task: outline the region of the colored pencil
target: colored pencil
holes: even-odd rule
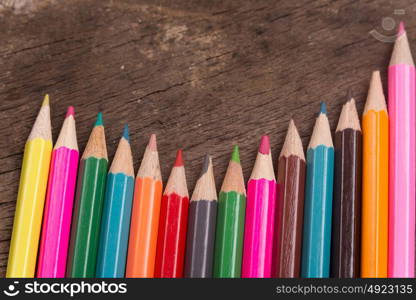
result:
[[[49,98],[47,94],[43,101],[42,106],[26,143],[24,153],[18,193],[16,204],[16,209],[10,245],[6,277],[34,277],[44,204],[52,149],[52,143]]]
[[[186,236],[188,217],[189,197],[182,154],[182,150],[178,150],[175,162],[169,178],[162,198],[159,225],[159,230],[157,246],[157,250],[155,268],[155,277],[160,278],[182,278],[183,276]]]
[[[374,71],[372,76],[362,119],[363,149],[362,203],[361,256],[361,277],[373,278],[378,277],[384,278],[387,277],[388,248],[388,163],[389,159],[388,150],[388,134],[389,134],[387,109],[379,71]]]
[[[390,135],[389,152],[390,156],[389,163],[389,238],[388,271],[388,277],[414,277],[415,271],[415,195],[415,101],[415,68],[409,45],[407,35],[403,24],[401,22],[388,69],[388,89],[389,129]]]
[[[74,109],[71,105],[67,111],[66,117],[61,130],[57,141],[53,149],[48,184],[40,247],[38,258],[37,277],[44,278],[65,278],[66,266],[69,242],[72,213],[75,190],[79,156],[74,115]]]
[[[239,153],[239,147],[235,145],[222,186],[219,197],[215,244],[214,271],[214,277],[219,278],[239,278],[241,275],[241,270],[243,243],[244,224],[246,201],[246,193]]]
[[[302,277],[311,278],[320,278],[329,276],[330,266],[331,229],[333,186],[334,158],[334,151],[325,103],[322,102],[319,116],[316,121],[312,136],[308,147],[306,160],[307,166],[305,194],[304,220],[301,275]]]
[[[359,118],[356,108],[354,99],[350,98],[343,106],[336,131],[334,144],[335,154],[334,177],[333,219],[332,238],[331,265],[331,277],[340,278],[354,278],[359,277],[360,273],[361,211],[361,171],[362,137]]]
[[[114,158],[108,173],[101,226],[96,276],[99,278],[121,278],[125,276],[125,271],[128,241],[131,211],[134,187],[134,174],[133,161],[130,144],[128,127],[126,124]]]
[[[279,200],[277,208],[276,217],[277,222],[274,246],[274,257],[275,261],[272,266],[272,276],[282,278],[292,278],[300,276],[300,269],[302,238],[303,212],[304,206],[304,194],[306,167],[305,157],[301,140],[293,119],[289,124],[287,135],[278,162],[277,182],[279,186]]]
[[[148,145],[146,148],[142,162],[137,175],[135,186],[129,244],[126,273],[126,277],[154,278],[154,273],[160,209],[162,193],[162,182],[157,149],[156,136],[152,134]]]
[[[247,278],[270,278],[272,269],[273,240],[274,236],[277,185],[274,172],[269,141],[269,136],[263,136],[259,148],[255,164],[248,183],[247,205],[246,210],[244,239],[242,269],[242,277]]]
[[[190,202],[189,211],[185,266],[185,277],[192,278],[208,278],[212,277],[214,244],[216,221],[217,207],[217,196],[214,179],[212,159],[209,155],[206,155],[204,161],[201,174],[197,182]]]
[[[86,147],[80,161],[77,184],[77,188],[72,223],[70,244],[67,267],[67,277],[78,278],[88,278],[95,277],[99,240],[100,227],[104,197],[108,160],[102,114],[99,113],[94,127],[90,136]]]

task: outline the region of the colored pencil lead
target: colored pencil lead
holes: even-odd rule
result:
[[[95,126],[104,126],[102,113],[100,111],[97,115]]]
[[[320,101],[320,114],[327,114],[327,111],[326,104],[323,100],[321,103]]]
[[[234,145],[232,154],[231,159],[233,161],[237,163],[240,163],[239,149],[238,145]]]
[[[182,154],[182,150],[180,148],[177,152],[176,159],[174,165],[175,167],[179,167],[184,165],[183,160]]]
[[[269,154],[270,152],[270,146],[269,137],[267,135],[263,135],[265,136],[262,136],[261,141],[259,148],[259,153],[265,154]]]
[[[75,116],[75,111],[73,106],[69,106],[67,110],[66,117],[70,116],[71,114],[74,118]]]
[[[51,105],[49,103],[49,95],[47,94],[45,94],[42,104],[42,106],[47,106]]]
[[[123,134],[122,136],[126,141],[130,143],[129,133],[129,129],[128,124],[125,124],[125,126],[123,130]]]

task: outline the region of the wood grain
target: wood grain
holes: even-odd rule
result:
[[[288,121],[293,114],[305,146],[310,136],[319,100],[327,101],[331,125],[334,129],[347,89],[351,88],[361,113],[372,69],[381,69],[383,80],[393,44],[377,41],[369,33],[372,29],[388,36],[394,33],[381,27],[383,17],[405,20],[412,47],[416,33],[415,5],[413,0],[380,0],[252,1],[215,0],[211,1],[160,0],[67,0],[0,0],[0,100],[0,276],[4,276],[14,212],[24,143],[28,136],[44,93],[49,92],[51,99],[53,133],[55,141],[68,105],[74,105],[77,112],[77,126],[80,151],[83,152],[97,112],[101,110],[104,114],[109,157],[113,158],[122,128],[127,121],[131,129],[131,140],[136,172],[150,134],[157,133],[163,180],[167,179],[177,147],[183,147],[188,183],[191,193],[200,170],[201,156],[207,151],[214,156],[217,189],[227,169],[230,145],[237,142],[241,148],[241,159],[245,178],[249,178],[260,134],[269,134],[275,163],[283,143]],[[394,15],[394,9],[405,9],[405,16]]]

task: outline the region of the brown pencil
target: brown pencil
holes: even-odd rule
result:
[[[335,136],[335,160],[334,183],[333,222],[331,264],[331,273],[332,277],[341,278],[350,278],[359,277],[360,273],[360,243],[361,221],[361,165],[362,137],[359,119],[356,109],[354,99],[350,98],[348,102],[344,104],[336,131]]]
[[[302,239],[305,173],[306,166],[304,153],[301,140],[294,121],[290,120],[286,138],[279,158],[277,180],[279,193],[276,219],[277,223],[274,245],[274,257],[275,261],[272,266],[272,277],[289,278],[299,277],[300,269]]]

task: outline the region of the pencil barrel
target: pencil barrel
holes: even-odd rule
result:
[[[186,241],[186,235],[188,219],[189,199],[188,197],[183,197],[175,193],[171,193],[162,197],[157,248],[155,268],[155,278],[182,278],[183,276]]]
[[[273,240],[274,235],[275,219],[276,198],[277,186],[275,180],[257,179],[250,179],[248,183],[247,203],[245,223],[244,241],[242,271],[242,277],[247,278],[271,278],[272,264]]]
[[[124,277],[125,273],[127,250],[129,233],[130,220],[134,186],[134,177],[121,173],[109,173],[107,177],[107,182],[101,226],[96,276],[99,278],[120,278]]]
[[[361,225],[361,176],[362,136],[360,131],[349,128],[336,132],[334,141],[335,149],[335,161],[334,184],[332,240],[331,263],[331,277],[340,278],[354,278],[359,277],[360,273]]]
[[[390,156],[389,163],[389,254],[388,273],[389,277],[414,277],[415,271],[415,171],[415,100],[415,68],[413,65],[401,64],[390,66],[388,70],[389,102],[388,100],[389,114],[389,125],[390,141],[389,152]]]
[[[65,276],[70,234],[73,204],[76,184],[76,179],[78,166],[79,152],[75,150],[64,147],[60,147],[52,152],[52,156],[51,163],[43,221],[41,241],[38,258],[37,277],[44,278],[64,278]]]
[[[74,278],[91,278],[95,277],[99,240],[100,228],[104,198],[106,178],[107,175],[108,161],[102,158],[89,157],[81,160],[79,168],[76,197],[72,223],[70,247],[68,258],[67,276]]]
[[[362,234],[361,239],[362,243],[361,260],[361,277],[372,278],[379,277],[383,278],[387,277],[388,247],[388,166],[389,157],[388,148],[389,139],[388,136],[388,116],[386,111],[377,111],[372,110],[363,116],[362,126],[363,136],[363,171],[362,202]]]
[[[156,253],[159,219],[160,209],[160,205],[162,194],[162,181],[147,177],[143,178],[138,177],[136,181],[131,221],[126,273],[126,277],[154,278],[154,274]]]
[[[187,240],[185,263],[185,277],[190,278],[208,278],[212,277],[215,230],[217,207],[217,200],[197,200],[195,201],[190,201]]]
[[[221,191],[219,195],[218,210],[215,244],[214,271],[214,277],[219,278],[239,278],[241,275],[241,270],[244,232],[244,224],[246,201],[245,195],[238,193],[234,191],[226,192]]]
[[[304,220],[303,233],[302,259],[301,276],[308,278],[316,278],[329,277],[330,265],[331,232],[332,212],[333,182],[334,158],[334,148],[320,145],[315,148],[308,149],[307,154],[307,168],[305,195]]]
[[[37,138],[27,142],[25,148],[18,193],[12,234],[11,238],[8,263],[6,277],[34,277],[35,271],[43,211],[47,186],[48,174],[52,149],[52,142],[41,138]]]
[[[290,155],[289,157],[281,157],[279,160],[277,181],[279,186],[279,198],[276,215],[276,237],[273,245],[274,249],[274,261],[272,265],[272,273],[273,277],[286,278],[300,277],[300,268],[302,241],[304,198],[306,164],[305,161],[297,156]]]

